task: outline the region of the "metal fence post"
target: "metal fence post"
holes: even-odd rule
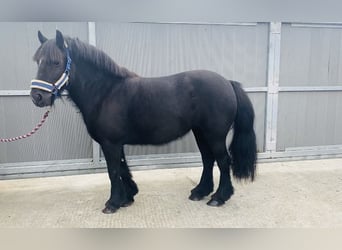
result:
[[[95,22],[88,22],[88,41],[90,45],[96,46],[96,31]],[[100,162],[100,147],[98,143],[93,140],[92,146],[93,148],[93,156],[92,160],[93,160],[94,167],[98,167],[98,166]]]
[[[281,52],[280,48],[281,38],[281,22],[271,22],[269,30],[269,40],[268,61],[267,84],[268,89],[267,94],[266,120],[265,143],[265,152],[269,153],[272,158],[272,152],[276,152],[277,130],[278,101],[279,87],[280,58],[280,54]]]

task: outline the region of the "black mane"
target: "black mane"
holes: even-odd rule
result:
[[[122,78],[138,76],[134,73],[125,68],[120,66],[113,61],[110,57],[101,50],[91,45],[85,43],[76,38],[76,39],[65,38],[71,50],[71,53],[75,56],[86,61],[93,63],[94,66],[105,71],[106,72],[112,74],[116,77]]]

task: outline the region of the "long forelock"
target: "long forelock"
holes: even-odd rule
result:
[[[52,61],[62,61],[63,59],[63,55],[57,46],[54,39],[46,42],[40,46],[34,55],[33,60],[37,62],[39,62],[40,59],[44,57],[47,58]]]

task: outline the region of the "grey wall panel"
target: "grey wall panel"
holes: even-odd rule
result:
[[[294,26],[290,24],[282,24],[281,45],[280,86],[340,86],[342,82],[342,28],[326,27]],[[342,92],[294,92],[290,93],[280,93],[279,97],[277,150],[283,150],[289,147],[294,147],[313,146],[342,144],[342,133],[340,129],[342,122],[340,118],[339,111],[342,107],[341,96],[342,98]]]
[[[0,90],[24,90],[29,88],[31,79],[35,78],[37,67],[32,58],[40,44],[37,38],[37,31],[41,30],[46,37],[54,39],[56,27],[64,33],[74,37],[74,36],[86,41],[88,36],[87,29],[87,23],[69,23],[65,22],[61,23],[42,23],[38,22],[28,23],[8,23],[0,22],[0,29],[2,33],[0,51],[0,59],[1,57],[0,66],[1,71],[0,78]]]
[[[77,111],[69,101],[62,102],[57,101],[45,123],[38,132],[29,138],[14,142],[8,143],[0,143],[0,163],[6,163],[53,160],[77,159],[86,158],[91,158],[92,154],[92,142],[87,133],[86,129],[80,116]],[[28,132],[40,121],[45,110],[35,107],[29,97],[0,97],[0,138],[12,137],[24,134]]]
[[[334,28],[300,27],[294,27],[289,24],[282,24],[281,45],[280,81],[280,86],[314,86],[341,85],[342,81],[342,29]]]
[[[143,76],[161,76],[176,73],[187,70],[200,69],[206,69],[215,71],[221,74],[227,78],[237,80],[243,82],[246,87],[253,86],[265,86],[266,78],[268,35],[268,28],[267,24],[259,24],[255,26],[204,25],[176,24],[153,24],[133,23],[129,24],[107,23],[96,23],[97,41],[97,47],[103,50],[107,53],[119,64]]]
[[[341,114],[342,106],[342,92],[309,92],[305,93],[280,93],[279,100],[278,128],[277,145],[277,150],[283,150],[288,147],[316,146],[325,145],[331,145],[342,144],[342,118]]]
[[[258,152],[264,152],[265,144],[265,124],[266,116],[265,112],[266,102],[266,94],[264,93],[248,93],[253,105],[255,114],[255,120],[254,127],[256,135],[257,143],[257,148]]]
[[[27,139],[11,143],[0,143],[0,163],[6,163],[36,161],[92,158],[91,141],[88,135],[81,119],[71,104],[64,105],[58,101],[56,105],[43,127],[33,136]],[[83,40],[87,41],[88,34],[87,27],[87,23],[69,23],[65,22],[61,23],[41,23],[37,22],[27,23],[19,23],[0,23],[0,28],[2,32],[2,37],[0,49],[0,57],[6,60],[1,60],[0,65],[1,72],[0,77],[0,90],[29,90],[30,80],[35,77],[37,67],[32,58],[36,50],[40,44],[37,38],[37,31],[40,30],[49,38],[54,38],[56,28],[60,29],[65,34],[78,37]],[[29,97],[23,96],[10,96],[6,97],[0,97],[0,137],[4,138],[17,136],[29,132],[37,123],[42,118],[43,110],[34,106]]]
[[[101,22],[96,24],[96,46],[111,56],[119,65],[124,66],[142,76],[161,76],[194,69],[208,69],[219,73],[228,79],[232,79],[242,82],[245,88],[258,87],[252,91],[262,91],[248,93],[255,108],[255,127],[259,153],[265,150],[265,128],[266,98],[265,87],[267,82],[268,60],[269,24],[263,23],[251,25],[193,24],[129,23],[115,23]],[[329,91],[299,88],[302,92],[285,92],[295,90],[290,87],[307,87],[342,86],[342,29],[336,25],[313,26],[282,24],[281,35],[279,82],[281,88],[278,94],[277,86],[268,90],[279,96],[277,119],[277,152],[268,152],[267,157],[276,157],[287,148],[332,145],[342,145],[342,119],[340,113],[342,109],[342,91]],[[87,159],[92,157],[92,141],[89,137],[80,115],[69,101],[57,103],[42,129],[31,138],[12,143],[0,143],[0,164],[73,159]],[[53,38],[56,27],[71,37],[77,37],[84,41],[88,40],[88,23],[36,23],[0,23],[3,36],[0,48],[0,55],[3,59],[0,63],[0,90],[5,90],[1,95],[6,95],[8,90],[28,90],[30,81],[36,75],[36,65],[31,59],[39,44],[36,30],[41,29],[47,37]],[[31,130],[42,117],[44,110],[36,108],[28,96],[0,96],[0,137],[10,137],[23,134]],[[126,150],[128,155],[139,155],[198,152],[193,135],[190,133],[183,138],[163,146],[128,146]],[[274,62],[270,61],[270,71]]]

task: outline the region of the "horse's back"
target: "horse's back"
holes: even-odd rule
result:
[[[220,101],[229,103],[235,101],[235,94],[232,86],[229,80],[226,79],[217,73],[206,70],[195,70],[191,71],[188,71],[164,77],[146,78],[141,78],[142,93],[146,92],[148,96],[154,96],[155,99],[159,96],[167,98],[168,97],[181,102],[185,100],[187,102],[195,98],[202,104],[204,100],[206,104],[216,104]]]

